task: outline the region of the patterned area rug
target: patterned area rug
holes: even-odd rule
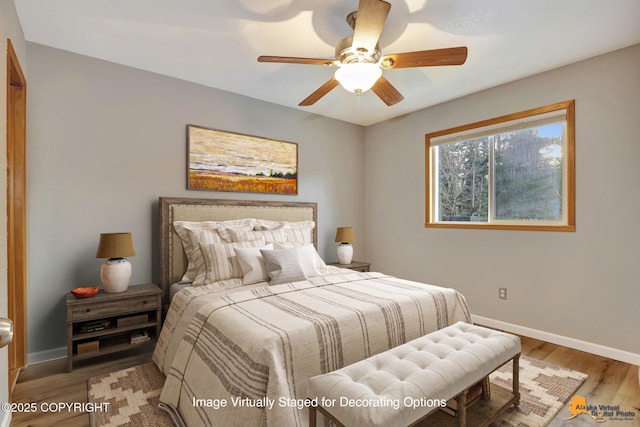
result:
[[[88,401],[99,404],[107,403],[108,411],[89,412],[91,427],[113,426],[140,427],[154,426],[161,427],[170,427],[175,425],[168,413],[158,408],[159,398],[165,378],[154,363],[133,367],[88,379]]]
[[[88,379],[88,401],[97,403],[108,402],[109,411],[90,413],[90,427],[111,427],[122,426],[131,427],[154,426],[161,427],[174,425],[169,415],[157,406],[164,379],[163,375],[154,364],[143,365]],[[548,425],[555,416],[587,378],[586,374],[560,367],[522,355],[520,362],[520,383],[521,401],[519,407],[508,409],[492,427],[542,427]],[[490,376],[490,382],[511,390],[512,367],[510,362]]]
[[[519,406],[507,409],[498,422],[492,423],[490,427],[543,427],[548,425],[589,376],[586,374],[525,356],[521,356],[520,361],[520,386],[521,400]],[[511,390],[512,386],[512,363],[508,363],[497,371],[490,375],[490,382]]]

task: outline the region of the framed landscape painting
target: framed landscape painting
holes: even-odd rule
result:
[[[200,190],[286,194],[297,194],[297,178],[298,144],[229,132],[188,125],[188,189]]]

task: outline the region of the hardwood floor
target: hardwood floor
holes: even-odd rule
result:
[[[590,376],[574,395],[584,397],[589,405],[619,405],[621,410],[635,412],[636,416],[633,421],[605,421],[604,425],[626,426],[640,427],[640,386],[638,378],[638,367],[610,359],[529,338],[521,337],[523,354],[552,363],[586,373]],[[571,417],[566,404],[550,425],[550,427],[569,426],[574,427],[591,426],[600,425],[593,420],[583,415],[571,420],[566,419]]]
[[[587,373],[589,377],[575,395],[586,398],[589,405],[619,405],[621,410],[636,412],[634,421],[607,421],[601,425],[620,427],[640,427],[640,386],[638,380],[638,367],[564,347],[522,336],[522,354]],[[62,402],[87,402],[87,390],[86,381],[90,377],[149,362],[152,356],[147,352],[113,360],[106,356],[80,366],[71,373],[66,373],[66,359],[61,359],[32,366],[20,374],[13,396],[13,402],[35,403],[38,408],[41,403]],[[54,413],[14,413],[11,426],[61,426],[84,427],[89,425],[89,418],[87,413],[61,411]],[[568,421],[569,413],[566,406],[555,418],[550,427],[568,426],[573,427],[593,426],[600,425],[593,420],[583,415]]]

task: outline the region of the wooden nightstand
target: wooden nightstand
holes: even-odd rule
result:
[[[357,261],[353,261],[349,264],[341,264],[337,262],[332,263],[328,264],[330,265],[338,267],[351,269],[355,271],[362,272],[369,272],[370,270],[370,263]]]
[[[155,344],[159,335],[161,326],[162,293],[160,288],[155,284],[131,285],[127,291],[119,293],[105,293],[102,289],[94,297],[79,299],[69,293],[66,300],[67,312],[67,373],[72,371],[74,361],[81,360]]]

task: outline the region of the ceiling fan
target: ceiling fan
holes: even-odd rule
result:
[[[277,56],[258,56],[258,62],[264,62],[321,65],[338,67],[334,76],[301,102],[300,106],[311,106],[340,84],[347,90],[359,94],[370,89],[388,106],[394,105],[405,98],[382,74],[382,70],[387,69],[429,66],[462,65],[467,59],[467,46],[383,55],[379,46],[378,41],[391,7],[391,3],[381,0],[360,0],[358,10],[350,13],[347,17],[347,21],[354,31],[353,35],[338,42],[335,49],[335,59],[304,58]]]

